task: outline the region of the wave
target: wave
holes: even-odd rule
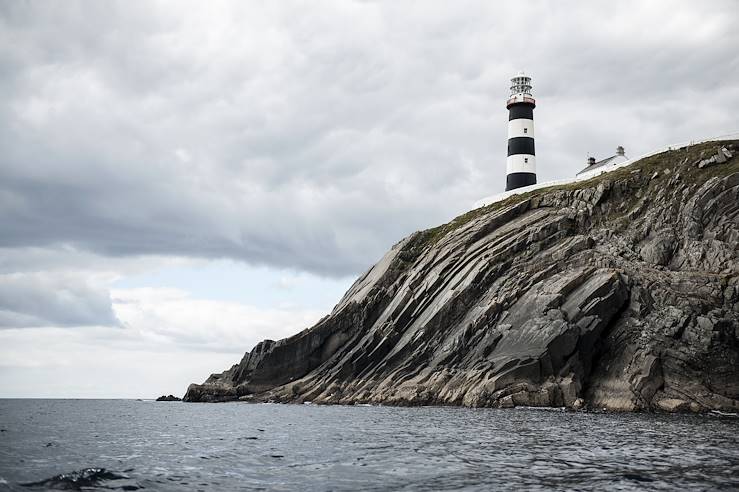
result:
[[[92,487],[103,489],[132,491],[144,488],[137,484],[127,476],[121,473],[108,470],[104,468],[83,468],[85,469],[57,475],[41,481],[20,484],[25,487],[64,490],[82,490]]]

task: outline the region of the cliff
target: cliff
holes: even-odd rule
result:
[[[218,401],[235,400],[334,403],[430,404],[502,407],[521,405],[607,408],[613,410],[739,410],[739,159],[728,157],[739,150],[738,140],[690,146],[649,157],[624,168],[583,182],[533,191],[470,212],[445,225],[413,234],[401,241],[351,287],[330,314],[309,329],[281,341],[262,341],[235,366],[188,388],[185,401]]]

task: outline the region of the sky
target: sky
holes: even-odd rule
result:
[[[529,1],[525,2],[455,1],[175,2],[91,1],[0,2],[0,397],[149,398],[171,393],[182,396],[187,385],[232,366],[262,338],[279,339],[303,330],[328,313],[354,280],[405,235],[446,222],[505,186],[508,79],[522,69],[534,79],[538,181],[572,177],[591,155],[599,159],[613,155],[620,144],[631,158],[669,144],[739,132],[739,12],[734,1]]]

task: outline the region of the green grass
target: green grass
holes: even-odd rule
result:
[[[728,162],[699,170],[693,163],[703,154],[703,158],[709,158],[719,147],[733,144],[735,148],[739,148],[739,141],[721,141],[719,142],[708,142],[667,151],[642,159],[620,169],[594,177],[588,180],[543,188],[512,196],[498,202],[466,212],[445,224],[423,231],[425,245],[432,245],[451,232],[478,218],[528,199],[559,191],[572,191],[596,187],[602,182],[609,181],[614,182],[632,177],[635,171],[640,170],[640,177],[648,179],[656,172],[662,173],[665,168],[673,168],[673,175],[679,172],[682,182],[691,185],[699,185],[714,176],[722,177],[739,171],[739,156],[736,156],[737,150],[731,152],[736,155]],[[650,180],[645,191],[656,192],[658,187],[663,187],[672,176],[660,175],[660,179]]]

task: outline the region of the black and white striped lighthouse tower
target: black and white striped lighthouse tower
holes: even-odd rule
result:
[[[507,101],[507,107],[509,111],[508,139],[506,191],[531,185],[536,183],[536,163],[534,143],[534,133],[533,110],[535,106],[535,100],[531,94],[531,78],[520,72],[511,79],[510,95]]]

